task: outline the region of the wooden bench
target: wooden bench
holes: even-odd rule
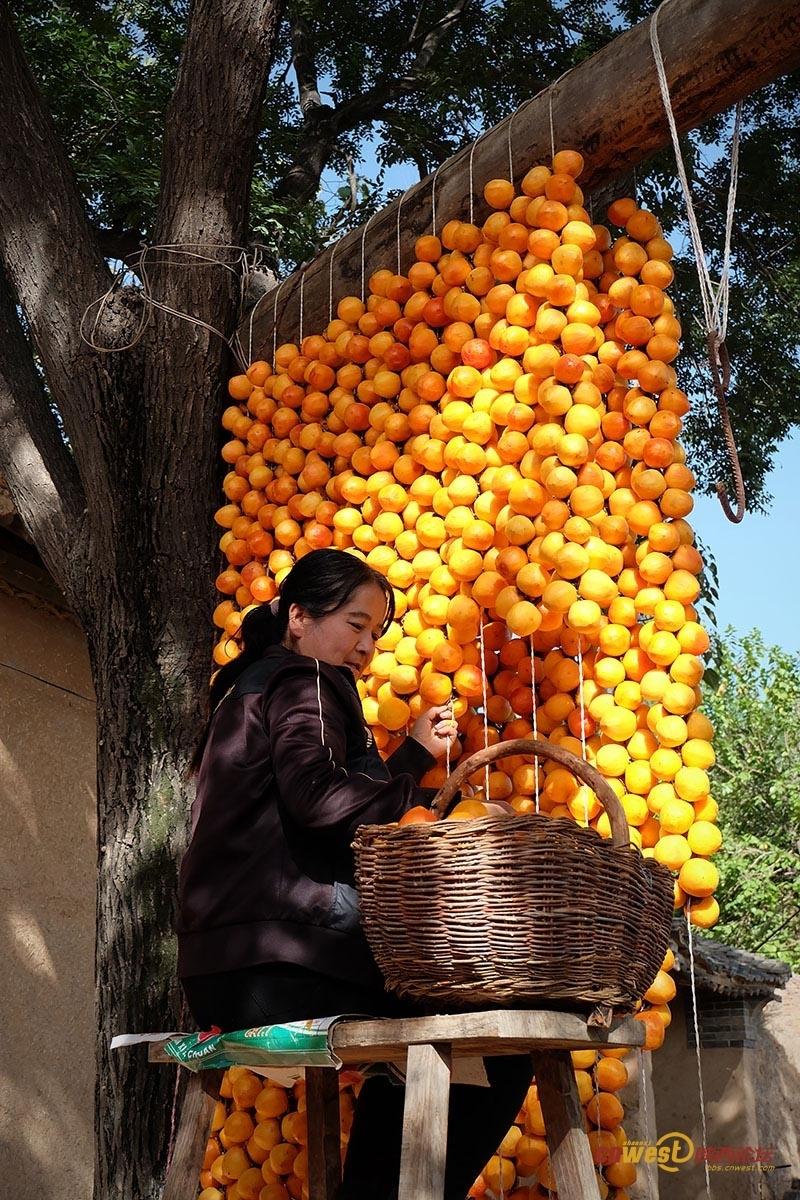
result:
[[[645,1037],[642,1023],[629,1018],[613,1023],[609,1029],[589,1027],[579,1014],[546,1011],[492,1010],[467,1014],[400,1019],[346,1020],[333,1027],[332,1046],[343,1065],[356,1066],[387,1061],[404,1064],[407,1078],[402,1143],[399,1200],[443,1200],[445,1162],[441,1149],[446,1144],[451,1064],[455,1058],[530,1053],[547,1131],[547,1141],[560,1200],[587,1200],[600,1195],[570,1056],[571,1050],[640,1047]],[[338,1079],[334,1068],[306,1067],[310,1200],[335,1200],[341,1182]],[[221,1071],[194,1073],[186,1092],[163,1200],[193,1200]],[[163,1043],[150,1044],[150,1062],[173,1062],[163,1052]],[[268,1066],[299,1065],[296,1056],[282,1064],[272,1058]]]

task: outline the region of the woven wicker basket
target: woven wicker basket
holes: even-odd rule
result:
[[[597,770],[561,747],[525,738],[486,748],[461,763],[432,803],[439,817],[445,816],[461,783],[480,767],[505,756],[524,754],[557,761],[593,789],[608,813],[613,833],[610,841],[570,820],[543,815],[489,816],[468,821],[360,827],[353,845],[363,924],[371,950],[390,990],[407,999],[465,1009],[493,1005],[557,1003],[599,1006],[594,1017],[606,1023],[612,1009],[628,1012],[652,982],[665,956],[673,911],[673,881],[668,869],[630,847],[626,817],[617,797]]]

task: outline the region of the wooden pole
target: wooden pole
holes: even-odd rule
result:
[[[567,1200],[599,1200],[599,1189],[591,1152],[585,1129],[585,1117],[578,1093],[573,1066],[569,1051],[534,1051],[531,1056],[546,1129],[546,1138],[553,1172],[559,1196]]]
[[[415,1044],[408,1046],[407,1069],[400,1172],[399,1200],[442,1200],[444,1193],[449,1106],[451,1053],[448,1044]]]
[[[481,191],[487,179],[509,176],[509,138],[516,182],[533,164],[550,159],[550,106],[556,147],[577,148],[588,162],[580,183],[586,193],[647,159],[670,142],[653,61],[649,19],[628,30],[481,137],[472,154],[474,217],[480,223],[487,214]],[[677,124],[681,131],[691,129],[800,64],[800,7],[795,0],[669,0],[660,13],[658,31]],[[320,331],[328,321],[332,294],[334,316],[337,300],[347,294],[361,295],[363,239],[365,280],[378,267],[398,268],[398,227],[400,268],[408,269],[415,238],[431,229],[433,179],[438,229],[453,216],[464,219],[469,210],[471,147],[467,146],[392,204],[371,218],[366,231],[357,229],[265,294],[237,332],[246,357],[272,358],[274,313],[277,309],[277,342],[299,339],[302,279],[303,334]]]
[[[341,1181],[339,1085],[337,1072],[333,1068],[317,1067],[307,1067],[305,1074],[308,1123],[308,1175],[310,1200],[336,1200]]]

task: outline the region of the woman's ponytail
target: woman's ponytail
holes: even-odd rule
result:
[[[286,630],[287,620],[281,621],[281,613],[272,611],[270,604],[263,604],[251,610],[244,618],[240,626],[241,652],[214,675],[209,694],[209,709],[212,714],[220,701],[235,683],[244,670],[261,658],[269,647],[280,643]]]
[[[195,750],[191,764],[192,773],[196,772],[199,767],[208,737],[211,719],[217,706],[234,685],[241,674],[251,665],[261,659],[268,648],[281,643],[288,623],[288,604],[283,614],[278,606],[275,612],[270,604],[262,604],[248,612],[240,625],[241,651],[237,657],[219,669],[213,677],[208,698],[208,719],[201,738]]]

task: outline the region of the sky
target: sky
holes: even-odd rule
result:
[[[730,625],[743,634],[757,626],[767,642],[776,644],[793,653],[800,652],[800,461],[800,439],[799,435],[784,442],[776,456],[774,468],[767,478],[766,490],[773,498],[768,515],[746,514],[739,526],[728,521],[716,496],[695,496],[695,510],[689,518],[704,545],[715,558],[719,576],[719,599],[715,609],[719,631]],[[399,165],[387,171],[385,181],[386,188],[410,188],[419,180],[416,172],[409,165]],[[378,168],[371,147],[366,143],[360,168],[367,177],[375,177]],[[331,177],[324,181],[332,188],[342,183]]]
[[[718,626],[722,631],[728,624],[745,633],[755,626],[762,631],[766,640],[794,653],[800,651],[800,604],[797,597],[800,584],[800,435],[784,442],[778,453],[774,469],[767,478],[767,491],[774,497],[768,515],[747,514],[738,526],[726,519],[717,497],[696,497],[695,508],[689,519],[703,542],[716,559],[719,575],[719,599],[716,608]]]

